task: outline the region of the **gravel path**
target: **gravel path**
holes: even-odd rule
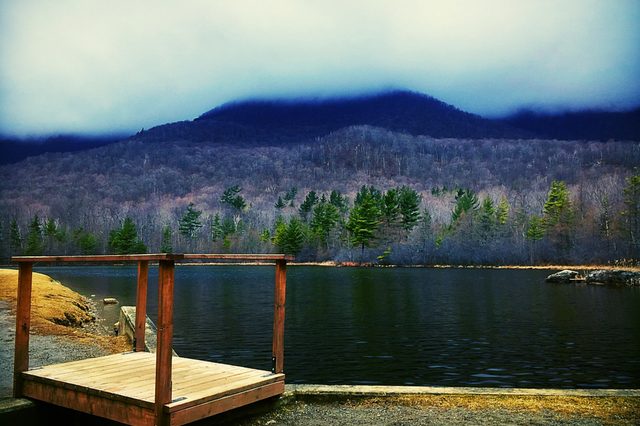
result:
[[[618,425],[634,425],[638,419],[626,418],[605,419],[582,415],[568,415],[546,410],[536,411],[522,411],[487,408],[479,410],[473,410],[462,408],[438,408],[426,406],[411,406],[399,404],[393,398],[383,402],[370,403],[366,399],[358,401],[341,401],[323,402],[294,401],[266,414],[242,420],[232,419],[222,424],[245,426],[271,425],[290,426],[298,425],[319,426],[354,425],[370,426],[395,425],[580,425],[584,426],[613,424]],[[218,424],[204,422],[201,424]]]
[[[29,346],[30,367],[33,367],[100,356],[110,354],[99,345],[85,342],[79,343],[63,336],[43,335],[37,335],[31,334]],[[15,315],[12,316],[8,303],[0,301],[0,397],[12,396],[12,384],[15,332]]]

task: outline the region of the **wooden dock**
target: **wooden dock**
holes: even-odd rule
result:
[[[268,398],[282,394],[284,390],[283,358],[284,352],[284,317],[286,285],[286,262],[292,258],[284,255],[151,254],[146,255],[96,256],[20,256],[11,258],[20,266],[16,321],[16,338],[14,372],[14,396],[31,398],[132,425],[182,425]],[[174,267],[176,262],[199,259],[210,259],[275,262],[275,287],[272,350],[272,372],[172,356]],[[138,262],[136,312],[136,334],[133,352],[52,365],[29,370],[28,349],[29,340],[32,268],[35,262],[81,262],[86,264],[122,262]],[[149,262],[159,262],[159,288],[157,349],[155,354],[144,352],[144,337],[146,318],[146,300]]]

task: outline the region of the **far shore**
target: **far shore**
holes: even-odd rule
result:
[[[537,265],[466,265],[444,264],[381,264],[369,262],[340,261],[300,262],[290,261],[286,264],[291,267],[302,266],[318,267],[351,268],[409,268],[432,269],[494,269],[517,270],[574,270],[581,271],[604,270],[615,270],[640,271],[640,266],[604,265],[591,264],[587,265],[582,264],[576,265],[559,264]],[[176,262],[177,267],[190,266],[273,266],[273,262],[251,261],[247,262]],[[42,264],[35,264],[39,267],[59,266],[62,264],[54,264],[40,263]],[[16,264],[8,264],[0,265],[0,268],[15,268]],[[105,264],[102,266],[127,266],[127,264],[121,263]],[[80,263],[73,266],[82,266]]]

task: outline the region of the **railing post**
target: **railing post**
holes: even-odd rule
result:
[[[163,407],[172,400],[172,350],[173,316],[174,272],[174,260],[159,260],[159,290],[157,342],[156,357],[155,402],[156,424],[161,425],[167,424],[168,418],[163,411]]]
[[[14,398],[22,397],[23,393],[23,387],[22,372],[28,370],[29,366],[29,342],[30,320],[32,282],[32,270],[33,264],[29,262],[21,262],[19,267],[16,312],[16,326],[15,341],[14,364],[13,391]]]
[[[281,373],[285,370],[283,369],[284,347],[284,330],[285,310],[286,288],[286,259],[276,261],[275,281],[274,312],[273,332],[272,351],[272,373]]]
[[[145,351],[145,334],[146,318],[147,298],[148,276],[148,271],[149,261],[138,261],[137,289],[136,306],[135,327],[134,346],[133,350],[137,352],[141,352]]]

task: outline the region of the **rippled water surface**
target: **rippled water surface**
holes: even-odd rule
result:
[[[390,269],[290,267],[288,271],[285,341],[285,369],[288,383],[392,384],[460,386],[501,386],[571,388],[640,388],[640,289],[576,285],[556,285],[543,283],[548,271],[443,269]],[[174,349],[183,356],[270,370],[274,267],[181,266],[176,269],[174,324]],[[100,299],[107,296],[117,297],[122,304],[135,304],[135,267],[57,267],[40,269],[85,295]],[[157,269],[150,271],[149,314],[155,320],[157,305]],[[115,322],[118,308],[106,305],[104,314],[110,322]]]

